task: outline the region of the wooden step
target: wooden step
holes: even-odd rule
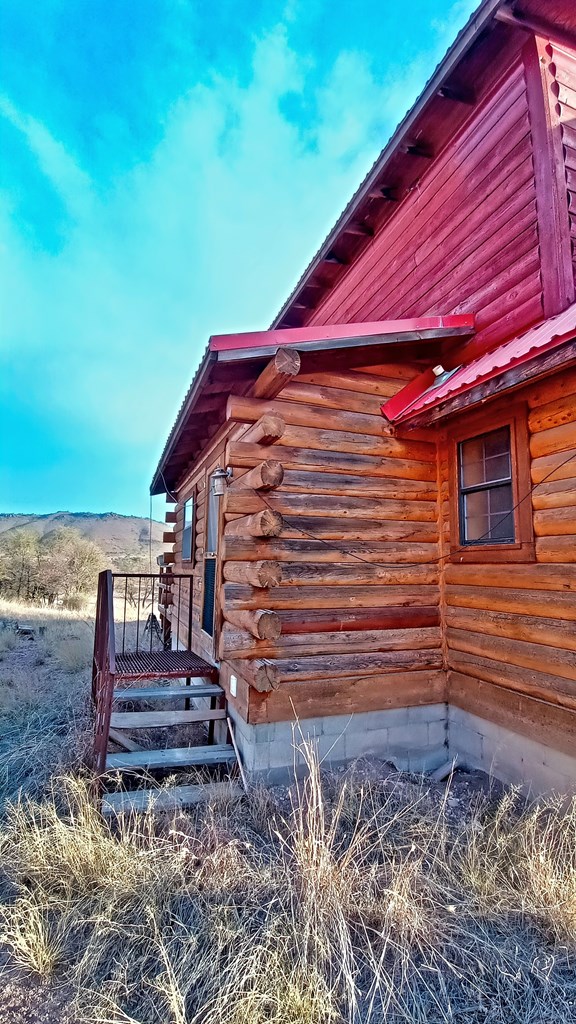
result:
[[[240,798],[243,794],[243,790],[238,784],[227,782],[220,782],[203,785],[186,785],[154,790],[146,789],[136,791],[105,794],[102,799],[101,811],[106,815],[133,812],[140,813],[148,810],[163,811],[188,807],[217,798]]]
[[[137,700],[159,700],[179,698],[189,698],[222,696],[223,691],[219,685],[212,683],[205,684],[192,684],[188,686],[129,687],[114,690],[114,700],[125,702]]]
[[[205,765],[223,763],[236,760],[233,746],[228,744],[215,745],[195,746],[180,748],[170,748],[159,750],[143,750],[138,752],[109,754],[106,760],[106,771],[156,768],[175,768],[198,765]]]
[[[165,727],[226,719],[226,709],[205,710],[192,710],[136,712],[113,712],[111,716],[111,727],[121,729],[135,729],[157,727]]]

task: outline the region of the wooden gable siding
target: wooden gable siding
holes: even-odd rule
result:
[[[465,126],[437,157],[411,193],[308,321],[314,325],[420,315],[476,312],[478,339],[491,345],[532,324],[542,316],[543,306],[538,244],[538,227],[529,113],[524,64],[520,54],[507,69],[489,96],[472,112]]]
[[[553,91],[557,98],[564,162],[567,200],[570,222],[571,249],[574,277],[576,282],[576,53],[554,45],[550,47],[554,77]]]
[[[233,672],[239,679],[238,701],[251,723],[437,702],[444,699],[437,560],[438,548],[437,468],[435,440],[388,435],[378,407],[383,395],[395,393],[416,371],[403,366],[378,366],[348,372],[301,375],[273,401],[249,404],[245,418],[276,412],[287,422],[280,440],[269,448],[239,439],[228,441],[225,458],[234,470],[234,485],[226,494],[225,518],[228,525],[268,507],[283,516],[283,528],[278,537],[263,539],[224,534],[224,576],[242,576],[239,564],[265,559],[280,562],[281,582],[275,587],[258,587],[238,582],[224,582],[222,593],[223,615],[265,609],[277,613],[283,630],[276,640],[259,640],[235,623],[224,622],[220,646],[223,684]],[[242,475],[265,459],[279,460],[285,472],[282,482],[275,490],[261,492],[241,486]],[[273,664],[278,687],[264,694],[248,686],[256,665],[265,661]]]
[[[445,560],[441,581],[447,656],[449,700],[470,712],[573,755],[576,741],[576,368],[523,389],[517,396],[527,402],[533,494],[528,499],[532,510],[536,543],[536,561],[530,564],[457,564],[449,561],[448,449],[445,439],[439,443],[442,522],[441,545]]]

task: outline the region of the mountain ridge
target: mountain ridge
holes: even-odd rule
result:
[[[154,565],[157,556],[163,549],[163,533],[166,528],[163,523],[143,517],[125,515],[113,512],[102,513],[58,511],[51,513],[38,514],[16,513],[0,513],[0,540],[8,535],[28,529],[43,537],[47,537],[60,528],[74,528],[80,533],[97,544],[112,561],[127,556],[149,556],[150,526],[152,527],[152,556]]]

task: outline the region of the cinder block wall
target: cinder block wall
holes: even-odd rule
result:
[[[480,769],[507,783],[519,786],[529,795],[576,793],[576,758],[524,737],[454,706],[434,704],[349,715],[316,717],[300,721],[252,725],[247,723],[230,707],[236,738],[246,772],[253,778],[272,785],[286,783],[295,774],[301,776],[305,771],[304,756],[298,748],[303,740],[312,740],[322,764],[332,767],[363,757],[376,757],[393,763],[398,770],[426,772],[457,756],[461,766]]]
[[[520,786],[524,791],[533,795],[541,795],[554,792],[561,793],[576,793],[576,758],[547,746],[468,712],[456,706],[448,705],[448,746],[451,756],[458,755],[460,762],[467,766],[481,769],[507,783]]]
[[[231,708],[237,741],[246,771],[254,778],[273,784],[286,782],[294,771],[300,776],[305,770],[304,757],[297,747],[305,740],[312,740],[322,763],[332,766],[349,762],[357,758],[373,756],[391,761],[400,770],[429,771],[446,761],[448,756],[447,735],[447,708],[445,703],[353,714],[310,718],[296,723],[284,722],[251,725],[247,723]]]

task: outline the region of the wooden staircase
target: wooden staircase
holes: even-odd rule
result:
[[[116,574],[106,571],[100,574],[96,616],[92,693],[95,715],[94,766],[101,783],[103,813],[112,813],[143,810],[153,805],[156,810],[192,805],[218,792],[240,791],[239,787],[227,781],[216,781],[205,784],[142,788],[143,780],[154,772],[175,773],[184,769],[223,766],[230,769],[239,764],[223,689],[218,684],[218,669],[190,650],[171,650],[171,628],[176,625],[176,637],[191,635],[189,629],[172,623],[165,614],[170,598],[169,585],[185,580],[192,596],[191,577]],[[206,743],[173,746],[159,741],[151,749],[141,731],[199,725],[205,725]],[[128,581],[139,580],[135,622],[127,613]],[[153,629],[155,585],[166,604],[159,605],[160,623]],[[144,580],[146,597],[142,611],[150,607],[143,636],[139,609]],[[116,792],[106,792],[119,776],[122,788]],[[219,739],[225,742],[215,742],[217,723],[221,723]],[[111,741],[121,750],[114,752],[109,749]]]

